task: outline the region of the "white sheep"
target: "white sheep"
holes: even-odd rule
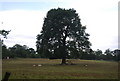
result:
[[[35,64],[32,66],[37,66]]]
[[[43,66],[40,64],[38,64],[38,66]]]
[[[34,64],[33,66],[35,67],[36,66],[43,66],[40,64]]]

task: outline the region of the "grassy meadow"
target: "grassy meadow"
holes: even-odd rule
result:
[[[10,80],[11,79],[117,79],[118,77],[118,64],[117,62],[109,61],[104,61],[88,60],[73,59],[69,59],[76,65],[60,65],[61,59],[49,60],[49,59],[29,58],[19,58],[17,59],[4,59],[2,62],[2,76],[6,75],[5,74],[5,72],[11,72]],[[43,66],[32,66],[36,64],[40,64]]]

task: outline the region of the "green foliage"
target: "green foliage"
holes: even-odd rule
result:
[[[112,51],[109,49],[106,50],[104,54],[101,50],[97,49],[96,51],[90,50],[92,51],[88,53],[81,50],[80,52],[80,56],[75,49],[74,51],[73,49],[73,51],[70,56],[69,54],[67,57],[69,59],[74,59],[78,58],[80,59],[95,60],[110,60],[119,61],[120,57],[120,50],[118,49],[117,49],[113,51]],[[36,54],[36,51],[32,48],[30,48],[25,45],[21,46],[23,45],[17,44],[12,47],[7,47],[7,46],[3,44],[2,47],[2,58],[8,58],[6,57],[15,58],[37,58],[42,57],[38,54]],[[62,54],[58,52],[58,54],[56,56],[52,56],[50,59],[57,59],[55,58],[60,56],[57,56],[59,54]],[[45,58],[45,56],[43,53],[43,57]]]
[[[101,50],[97,49],[97,51],[95,51],[96,59],[98,60],[102,59],[101,56],[103,55]]]
[[[8,54],[7,46],[6,45],[2,45],[2,57],[4,57],[8,56],[9,52]]]
[[[120,61],[120,50],[118,49],[117,49],[113,51],[114,56],[114,60],[119,61]]]
[[[85,32],[86,27],[81,24],[78,14],[77,15],[76,10],[72,9],[63,9],[59,8],[57,9],[53,9],[49,10],[45,19],[44,18],[44,22],[41,33],[37,35],[37,51],[43,58],[48,57],[48,58],[52,57],[61,58],[68,58],[72,56],[73,58],[80,57],[80,52],[84,50],[89,50],[90,48],[91,43],[89,41],[89,37],[88,39],[89,34]]]
[[[3,36],[5,37],[3,38],[7,38],[7,34],[8,35],[10,31],[2,30],[0,30],[0,34]]]
[[[113,58],[113,52],[109,49],[108,48],[105,52],[106,56],[106,60],[112,60]]]
[[[10,47],[7,49],[8,48],[4,45],[3,47],[2,45],[2,52],[3,50],[2,55],[3,58],[9,57],[12,58],[20,57],[18,58],[36,58],[40,56],[36,55],[36,53],[34,49],[33,48],[29,48],[25,45],[21,46],[23,45],[17,44],[12,47]]]

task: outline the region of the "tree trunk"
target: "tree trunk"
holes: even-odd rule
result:
[[[66,39],[68,35],[67,32],[67,31],[66,29],[64,34],[66,35],[63,37],[63,45],[62,49],[63,47],[63,52],[62,63],[60,64],[65,65],[67,64],[66,61],[66,54],[67,56],[66,51]]]
[[[61,62],[62,65],[66,65],[66,59],[64,57],[62,60],[62,64]]]

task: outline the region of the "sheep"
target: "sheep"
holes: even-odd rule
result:
[[[37,66],[35,64],[32,66]]]
[[[34,64],[33,66],[35,67],[36,66],[43,66],[40,64]]]
[[[40,64],[38,64],[38,66],[43,66]]]

